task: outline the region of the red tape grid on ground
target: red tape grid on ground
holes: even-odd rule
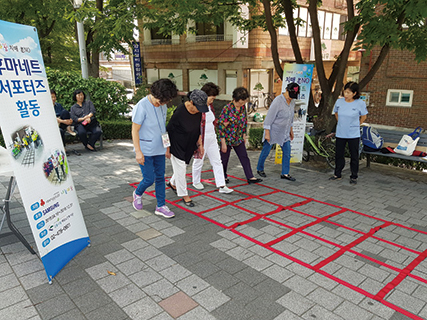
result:
[[[200,196],[207,196],[219,202],[217,206],[198,212],[193,211],[180,204],[181,199],[167,202],[176,206],[187,212],[202,218],[214,224],[230,231],[256,244],[320,274],[370,298],[377,300],[383,304],[413,319],[423,319],[416,315],[384,299],[390,291],[394,289],[407,277],[426,283],[426,279],[411,273],[419,264],[427,258],[427,251],[421,252],[381,238],[374,235],[380,230],[392,226],[403,228],[418,233],[427,234],[426,232],[405,226],[349,209],[310,198],[291,193],[265,185],[258,184],[272,191],[257,195],[247,193],[237,188],[247,185],[247,181],[233,176],[228,177],[243,182],[233,186],[234,192],[245,196],[232,202],[215,196],[216,189],[203,192],[189,187],[188,189],[196,193],[192,198],[196,198]],[[321,269],[346,253],[350,253],[373,262],[398,273],[396,277],[380,290],[376,295],[364,290]],[[298,233],[339,248],[335,253],[313,266],[277,249],[272,246]],[[370,238],[377,240],[417,255],[409,265],[402,269],[377,260],[353,249],[357,245]],[[271,241],[263,243],[235,229],[259,220],[263,220],[287,228],[291,231]],[[361,235],[356,239],[347,245],[341,245],[306,231],[307,228],[317,225],[321,222],[330,224]],[[365,232],[328,220],[330,219],[346,212],[353,213],[383,223]],[[234,223],[229,227],[203,214],[229,206],[253,215],[247,220]],[[273,219],[275,214],[286,210],[314,219],[313,221],[297,228]],[[317,217],[297,209],[312,202],[336,208],[337,211],[323,217]],[[278,207],[266,213],[259,213],[244,207],[238,203],[253,199]],[[288,206],[281,205],[262,197],[280,193],[303,199],[301,201]],[[202,181],[214,186],[213,178]],[[145,192],[151,196],[155,197],[155,191]],[[133,182],[132,186],[136,188],[138,184]],[[204,172],[213,172],[209,170]]]

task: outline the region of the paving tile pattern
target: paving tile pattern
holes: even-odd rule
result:
[[[219,194],[207,179],[203,193],[190,188],[196,204],[194,215],[174,205],[168,205],[177,214],[174,219],[164,219],[152,214],[156,204],[154,197],[143,195],[144,210],[136,213],[130,202],[133,188],[129,185],[141,179],[141,174],[135,162],[130,141],[107,142],[101,152],[69,157],[71,171],[92,244],[75,257],[55,278],[52,285],[48,284],[40,259],[30,254],[13,235],[0,238],[0,319],[293,319],[409,319],[408,315],[422,319],[427,319],[427,260],[419,261],[412,272],[383,297],[387,302],[400,308],[400,312],[362,293],[377,294],[427,248],[427,217],[424,209],[427,205],[427,185],[410,180],[389,176],[361,167],[358,186],[349,186],[347,181],[329,182],[329,171],[320,172],[297,166],[292,167],[292,173],[297,179],[296,183],[281,180],[279,166],[268,163],[267,174],[262,186],[245,184],[241,167],[233,155],[230,160],[230,184],[236,191],[229,195]],[[12,219],[30,243],[34,244],[18,192],[11,204]],[[316,271],[309,268],[336,254],[344,246],[348,246],[372,229],[383,225],[385,221],[393,222],[361,242],[356,244]],[[0,194],[5,192],[9,177],[0,177]],[[167,189],[167,200],[180,201],[173,192]],[[249,152],[252,164],[256,163],[258,152]],[[212,172],[205,172],[202,178],[212,179]],[[360,291],[344,286],[343,281],[356,287]],[[333,216],[341,207],[349,209]],[[168,162],[166,174],[171,175],[171,167]],[[278,213],[275,209],[292,206]],[[249,223],[244,223],[255,217],[261,218]],[[286,236],[298,227],[299,232]],[[307,198],[319,200],[304,203]],[[78,144],[68,147],[79,149]],[[327,220],[317,221],[331,215]],[[204,168],[209,169],[208,160]]]

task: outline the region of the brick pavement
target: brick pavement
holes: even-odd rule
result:
[[[410,319],[394,309],[340,283],[338,279],[375,295],[427,247],[427,235],[399,225],[427,232],[427,217],[424,209],[427,205],[426,183],[422,174],[404,173],[399,169],[385,170],[377,165],[368,170],[361,165],[359,184],[351,187],[346,179],[336,182],[327,181],[331,172],[324,168],[313,170],[306,164],[291,167],[292,173],[298,180],[294,183],[278,179],[281,167],[270,163],[266,169],[267,177],[262,184],[285,192],[271,194],[265,197],[266,203],[257,198],[240,202],[243,209],[263,214],[274,210],[274,203],[285,205],[296,202],[300,196],[319,200],[304,206],[304,213],[312,215],[293,215],[287,210],[270,217],[274,222],[263,219],[239,226],[234,224],[254,216],[241,208],[224,206],[217,210],[208,210],[222,204],[221,199],[236,201],[242,198],[241,193],[226,195],[212,193],[217,199],[203,195],[195,198],[195,213],[206,215],[210,222],[172,205],[176,218],[164,219],[151,214],[155,207],[154,198],[144,194],[144,210],[136,213],[130,202],[133,189],[129,184],[141,180],[140,171],[134,160],[130,140],[105,143],[105,149],[97,153],[83,152],[81,157],[70,155],[69,162],[92,244],[78,255],[55,277],[53,284],[49,285],[41,262],[38,257],[30,254],[14,236],[0,238],[0,319],[329,319]],[[427,318],[427,261],[424,260],[385,297],[388,302],[421,318]],[[375,235],[353,247],[354,252],[345,252],[321,269],[331,277],[306,267],[299,262],[314,265],[338,251],[334,244],[347,245],[358,238],[349,228],[366,232],[379,225],[378,218],[396,224],[380,230]],[[314,225],[305,230],[308,234],[298,233],[271,246],[280,254],[253,242],[270,243],[290,231],[285,226],[297,228],[313,221],[313,215],[321,217],[332,213],[335,209],[327,204],[350,209],[368,216],[359,215],[349,211]],[[19,229],[33,243],[29,226],[17,194],[11,207],[12,217]],[[262,195],[268,187],[244,185],[237,189],[250,195]],[[243,173],[236,156],[232,154],[229,174],[242,179]],[[0,177],[0,194],[5,192],[9,177]],[[259,152],[250,152],[253,169]],[[179,200],[169,189],[166,198],[171,201]],[[401,175],[412,175],[412,179],[401,179]],[[230,231],[221,226],[236,226]],[[168,162],[166,173],[172,173]],[[210,178],[212,174],[206,173],[202,178]],[[327,239],[329,244],[318,239]]]

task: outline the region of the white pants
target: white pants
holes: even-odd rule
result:
[[[175,186],[176,186],[177,191],[177,195],[180,197],[188,196],[187,186],[186,175],[186,162],[175,157],[171,154],[171,158],[170,158],[173,169],[173,174],[170,180],[170,183]]]
[[[202,159],[194,159],[193,161],[192,170],[193,184],[198,184],[201,180],[201,173],[205,156],[207,155],[211,164],[213,169],[216,186],[219,187],[225,186],[225,181],[222,163],[221,160],[219,147],[217,142],[216,135],[205,136],[204,145],[204,149],[205,151]]]

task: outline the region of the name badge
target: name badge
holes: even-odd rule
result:
[[[164,148],[170,147],[170,141],[169,136],[167,132],[166,132],[162,134],[162,140]]]

